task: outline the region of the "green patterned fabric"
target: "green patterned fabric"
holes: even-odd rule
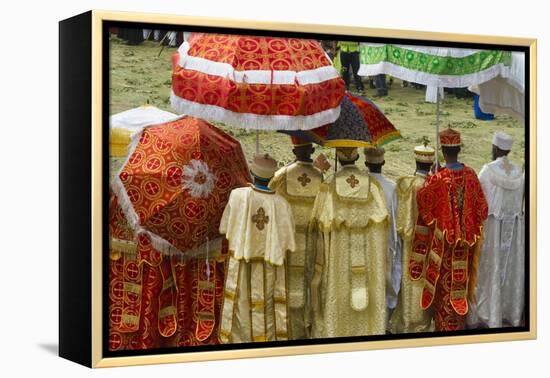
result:
[[[360,63],[366,65],[371,65],[386,62],[396,65],[408,70],[426,73],[432,75],[443,75],[458,76],[478,73],[499,64],[510,66],[511,62],[511,51],[486,50],[482,50],[463,57],[440,56],[407,49],[399,46],[391,45],[371,46],[362,44],[360,47]]]

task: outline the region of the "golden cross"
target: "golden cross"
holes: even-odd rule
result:
[[[269,222],[269,216],[265,216],[265,210],[261,207],[259,207],[255,215],[252,216],[252,220],[260,231],[264,229],[265,225]]]
[[[355,188],[359,183],[359,181],[353,174],[347,178],[346,181],[351,187],[351,188]]]
[[[311,180],[306,173],[301,173],[303,174],[296,179],[301,183],[301,184],[304,188],[310,181],[311,183]]]

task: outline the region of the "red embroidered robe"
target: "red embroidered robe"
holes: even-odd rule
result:
[[[163,256],[151,246],[151,242],[147,236],[140,235],[137,242],[133,240],[131,232],[116,198],[112,196],[110,207],[109,296],[109,350],[146,349],[192,345],[219,344],[216,330],[221,308],[227,245],[224,244],[221,257],[209,259],[195,259],[183,262],[174,257]]]
[[[467,294],[473,295],[483,224],[487,217],[488,206],[481,186],[474,170],[464,165],[464,169],[456,170],[444,168],[428,178],[425,184],[417,193],[417,201],[419,214],[416,225],[413,246],[409,267],[409,273],[412,280],[425,279],[420,305],[424,309],[434,306],[435,330],[448,331],[463,329],[468,306]]]

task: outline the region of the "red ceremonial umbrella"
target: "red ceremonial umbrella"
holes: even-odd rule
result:
[[[324,146],[331,147],[358,147],[381,146],[394,140],[401,138],[401,134],[377,106],[371,101],[365,97],[357,96],[351,94],[347,92],[341,104],[341,113],[338,119],[333,123],[317,128],[310,130],[303,130],[289,131],[281,130],[281,132]]]
[[[402,137],[400,133],[376,104],[366,97],[353,95],[348,92],[347,91],[346,96],[357,109],[368,128],[372,144],[378,147],[386,144]]]
[[[200,119],[186,116],[170,122],[144,128],[140,134],[136,135],[133,142],[134,146],[126,162],[112,183],[112,189],[135,236],[148,235],[154,249],[164,254],[191,256],[204,253],[207,247],[211,250],[220,248],[222,240],[218,230],[220,220],[231,191],[235,188],[247,185],[250,181],[249,170],[240,143],[235,139],[214,126]]]
[[[194,33],[187,42],[182,44],[173,59],[172,89],[171,102],[173,109],[177,112],[246,128],[270,130],[288,130],[311,129],[336,121],[340,112],[340,103],[345,91],[345,84],[317,41],[303,39]]]

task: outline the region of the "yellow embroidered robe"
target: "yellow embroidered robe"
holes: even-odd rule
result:
[[[288,340],[287,291],[285,265],[286,252],[295,250],[294,223],[290,205],[283,197],[270,190],[263,190],[252,186],[233,190],[220,222],[220,232],[228,238],[230,255],[226,275],[220,332],[220,342],[225,343],[238,343],[256,341]]]
[[[381,334],[385,334],[387,322],[386,291],[386,257],[389,229],[388,214],[384,193],[380,185],[365,172],[353,165],[343,167],[323,183],[314,204],[313,216],[310,228],[311,242],[314,247],[315,260],[314,273],[311,285],[311,300],[314,319],[312,333],[314,337],[336,337]]]
[[[303,339],[309,336],[308,326],[310,322],[307,317],[309,313],[307,309],[309,300],[306,289],[309,283],[307,277],[311,277],[312,249],[306,245],[307,229],[311,215],[314,201],[323,179],[323,174],[310,163],[297,161],[279,170],[271,181],[269,186],[288,201],[292,210],[296,229],[295,233],[296,251],[287,255],[288,296],[290,335],[290,339]]]
[[[421,188],[425,181],[425,176],[420,175],[400,177],[396,182],[398,203],[397,220],[397,231],[399,236],[402,240],[402,262],[403,272],[397,306],[391,316],[390,321],[390,331],[395,334],[400,333],[426,332],[434,330],[433,318],[431,310],[423,310],[420,305],[423,286],[423,281],[412,281],[408,273],[411,255],[415,224],[418,216],[418,211],[416,199],[416,192]]]

